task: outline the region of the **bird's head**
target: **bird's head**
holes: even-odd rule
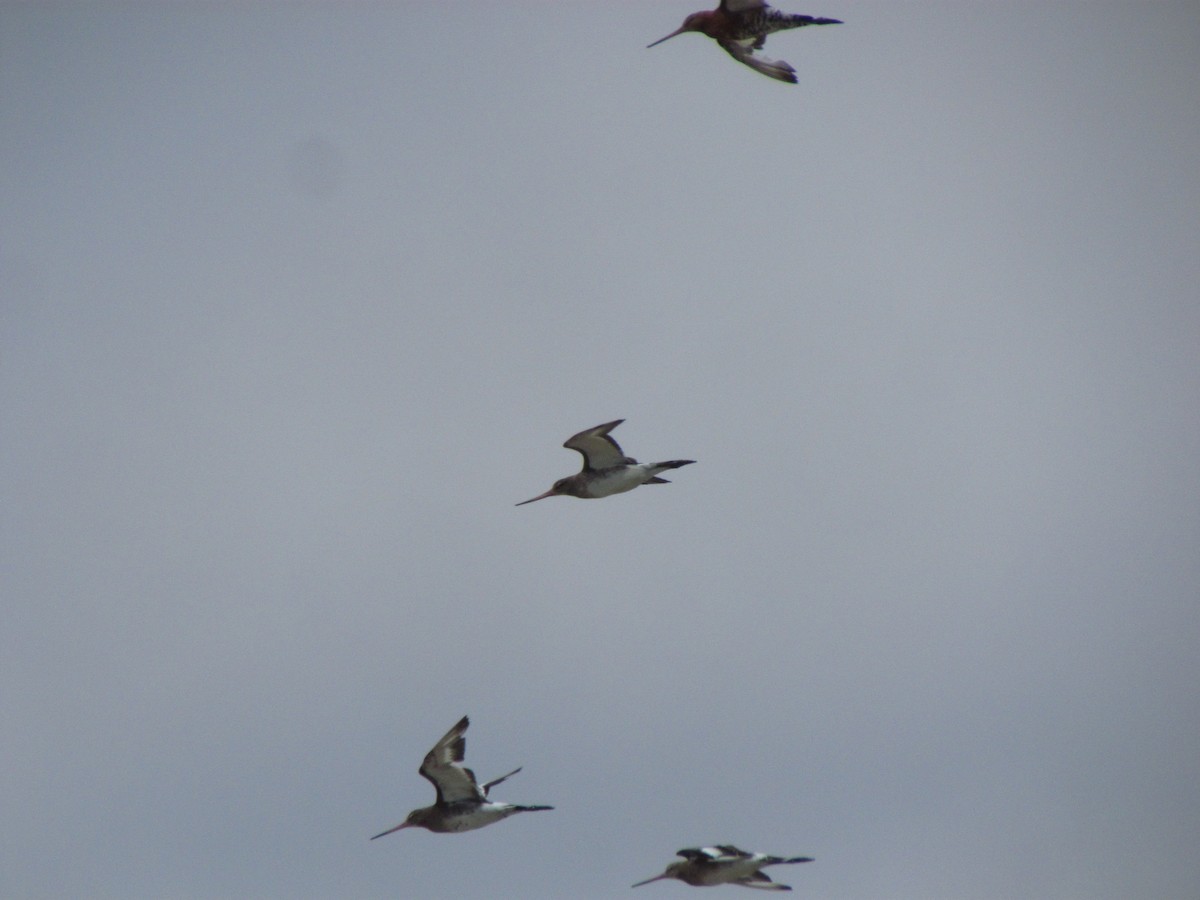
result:
[[[550,497],[567,493],[572,483],[572,476],[557,480],[549,490],[529,500],[516,504],[517,506],[526,504]]]
[[[673,862],[659,875],[634,884],[632,887],[638,887],[655,881],[668,879],[679,878],[681,873],[688,865],[687,861]]]
[[[388,835],[405,828],[414,827],[424,827],[426,817],[429,812],[429,808],[418,808],[409,813],[404,822],[401,823],[372,837],[371,840]]]
[[[680,28],[664,37],[650,44],[647,48],[655,46],[675,36],[688,32],[697,32],[708,34],[711,28],[713,15],[711,11],[701,11],[687,16]]]

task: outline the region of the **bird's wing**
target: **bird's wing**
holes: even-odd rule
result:
[[[760,871],[747,876],[735,880],[731,883],[744,887],[775,891],[791,891],[790,887],[772,881],[772,879],[764,873]]]
[[[751,43],[744,44],[740,42],[727,40],[718,40],[719,45],[736,60],[769,77],[789,83],[798,83],[794,68],[786,61],[770,59],[764,56],[755,56],[755,44]],[[761,38],[756,45],[761,47]]]
[[[720,8],[727,13],[737,13],[762,9],[769,5],[763,0],[723,0],[720,4]]]
[[[521,767],[518,768],[502,776],[485,783],[482,787],[482,791],[485,798],[486,798],[491,788],[521,771]]]
[[[676,855],[695,862],[711,863],[732,856],[740,856],[745,855],[735,847],[725,846],[719,847],[685,848],[678,851]],[[728,851],[732,851],[731,855]]]
[[[608,433],[622,423],[624,419],[618,419],[578,433],[566,441],[563,446],[577,451],[584,457],[583,471],[601,469],[626,464],[632,464],[637,461],[624,455],[620,447]]]
[[[442,737],[426,756],[418,772],[435,786],[438,804],[446,804],[468,799],[486,800],[485,794],[479,787],[473,772],[460,764],[465,756],[465,732],[469,724],[469,718],[465,716]]]
[[[742,850],[732,845],[719,845],[711,849],[718,851],[720,856],[738,858],[749,858],[754,854]]]

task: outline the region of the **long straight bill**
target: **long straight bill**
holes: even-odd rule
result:
[[[374,836],[369,840],[373,840],[395,832],[399,830],[411,826],[407,821]]]
[[[685,28],[680,28],[664,37],[647,46],[648,49],[684,32]]]
[[[668,875],[664,873],[654,877],[637,883],[630,887],[636,887],[640,886],[659,880],[665,879],[669,877]]]
[[[552,489],[529,500],[514,504],[517,506],[524,505],[556,495],[553,489]]]

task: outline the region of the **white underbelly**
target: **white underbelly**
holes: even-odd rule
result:
[[[484,827],[507,817],[512,811],[512,807],[506,804],[486,804],[471,811],[455,816],[447,825],[447,832],[459,833]]]
[[[592,489],[596,497],[602,497],[631,490],[647,481],[653,475],[643,464],[634,466],[625,466],[605,472],[603,476],[593,481]]]

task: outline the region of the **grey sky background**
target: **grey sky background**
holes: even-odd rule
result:
[[[21,898],[622,897],[685,846],[722,841],[817,861],[778,874],[809,898],[1185,898],[1200,884],[1200,176],[1200,6],[1194,3],[785,3],[786,10],[844,18],[846,25],[773,35],[766,51],[797,66],[798,88],[763,79],[694,34],[644,50],[703,4],[661,3],[258,4],[6,4],[0,8],[0,441],[3,623],[0,629],[0,895]],[[465,712],[472,716],[467,759],[482,778],[525,766],[496,796],[558,807],[457,837],[408,832],[367,842],[434,795],[415,770],[431,744]],[[618,416],[622,446],[638,459],[696,458],[671,481],[596,503],[560,498],[513,508],[579,466],[563,439]],[[675,898],[692,889],[664,882],[638,891]]]

